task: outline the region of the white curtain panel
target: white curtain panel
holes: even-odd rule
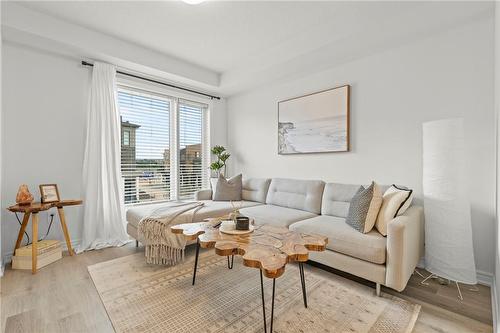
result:
[[[89,109],[88,115],[85,153],[83,170],[84,208],[83,237],[79,251],[97,249],[112,246],[120,246],[129,241],[125,228],[123,186],[120,167],[120,118],[117,105],[116,86],[116,70],[114,66],[108,64],[96,62],[93,67]]]
[[[465,143],[463,119],[458,118],[427,122],[423,124],[423,187],[425,218],[425,266],[428,271],[441,277],[468,284],[476,284],[476,272],[473,247],[470,206],[465,156]]]

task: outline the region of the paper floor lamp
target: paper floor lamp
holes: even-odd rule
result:
[[[456,282],[460,299],[463,299],[458,283],[477,284],[473,249],[470,204],[468,193],[465,157],[465,149],[464,126],[462,118],[454,118],[423,123],[423,188],[425,219],[425,268],[433,274],[421,283],[432,277],[438,276]]]

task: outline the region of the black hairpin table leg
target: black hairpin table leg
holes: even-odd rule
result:
[[[232,269],[234,264],[234,255],[231,255],[231,261],[230,263],[229,256],[227,256],[227,261],[228,269]]]
[[[198,260],[199,254],[200,244],[198,239],[197,238],[196,248],[195,261],[194,265],[193,276],[192,285],[196,284],[195,283],[197,267]]]
[[[275,284],[276,280],[277,279],[273,278],[273,282],[272,299],[271,317],[270,332],[271,333],[273,332],[273,327],[274,311],[275,293]]]
[[[264,332],[267,333],[267,328],[266,319],[265,308],[264,289],[262,271],[260,270],[261,291],[262,297],[263,314],[264,326]],[[272,300],[271,314],[270,331],[268,332],[272,333],[273,331],[274,311],[275,291],[276,280],[277,279],[273,278]]]
[[[263,314],[264,328],[264,332],[267,333],[266,320],[265,305],[264,290],[263,283],[263,279],[262,270],[259,270],[260,274],[261,290],[262,300]]]
[[[302,291],[303,295],[303,299],[305,308],[307,308],[307,297],[306,293],[305,276],[303,264],[302,262],[299,262],[299,268],[301,283]]]

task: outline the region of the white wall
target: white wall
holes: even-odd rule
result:
[[[4,179],[1,190],[2,202],[2,252],[5,258],[12,253],[19,227],[14,215],[4,209],[14,203],[18,185],[26,183],[35,199],[39,201],[39,192],[38,185],[44,183],[57,183],[62,198],[81,198],[82,190],[82,173],[87,97],[90,75],[90,70],[80,67],[77,61],[52,54],[44,53],[6,43],[4,47],[3,62],[3,123],[2,152]],[[82,207],[68,207],[65,211],[67,217],[69,230],[74,241],[78,244],[82,222]],[[56,209],[49,211],[56,214],[50,237],[63,240]],[[47,229],[48,213],[40,213],[40,222],[39,233],[43,236]],[[31,223],[28,229],[31,238]]]
[[[395,48],[315,74],[292,81],[267,86],[227,99],[229,149],[233,155],[231,168],[233,173],[241,171],[247,177],[281,177],[308,178],[347,183],[365,184],[373,180],[383,184],[398,183],[407,185],[415,189],[417,196],[422,197],[422,122],[449,117],[465,117],[468,140],[468,157],[476,263],[478,270],[492,275],[494,262],[495,166],[493,92],[493,19],[485,19],[435,35],[430,38]],[[352,152],[278,156],[277,151],[277,102],[284,99],[345,84],[351,84],[351,132]]]
[[[494,328],[494,332],[499,332],[498,323],[500,319],[500,301],[498,293],[498,289],[500,286],[500,245],[499,241],[500,233],[500,181],[500,133],[500,6],[497,1],[495,4],[495,60],[494,64],[495,70],[494,98],[495,102],[496,128],[496,208],[495,257],[495,275],[494,284],[492,290],[493,314]]]
[[[1,190],[3,172],[2,167],[2,57],[3,49],[2,51],[3,43],[1,38],[2,32],[2,28],[0,24],[0,188]],[[3,276],[4,266],[3,258],[2,253],[2,231],[2,224],[1,213],[0,216],[0,277]],[[1,24],[1,16],[2,10],[0,5],[0,22]],[[1,197],[1,191],[0,193],[0,199]]]
[[[8,260],[13,250],[19,227],[14,215],[4,209],[14,202],[19,184],[27,183],[35,199],[39,199],[38,185],[44,183],[57,183],[62,198],[82,198],[82,170],[85,136],[86,117],[91,70],[80,66],[78,59],[37,50],[8,42],[4,43],[3,66],[3,108],[2,139],[3,181],[1,189],[2,247],[2,255]],[[214,144],[226,144],[226,122],[225,101],[218,101],[212,111],[213,118],[211,131]],[[77,245],[81,237],[81,229],[83,222],[83,209],[79,207],[68,207],[65,211],[74,245]],[[55,220],[49,238],[64,240],[56,213]],[[41,213],[39,232],[42,236],[46,233],[48,213]]]

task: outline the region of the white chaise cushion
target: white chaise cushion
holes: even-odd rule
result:
[[[244,179],[243,182],[242,196],[242,200],[253,201],[262,203],[266,203],[266,198],[271,180],[267,178],[251,178],[249,179]]]
[[[328,237],[327,249],[377,264],[384,264],[386,260],[386,238],[382,236],[379,232],[373,230],[365,234],[359,232],[347,225],[344,218],[323,215],[294,223],[289,226],[290,230],[306,233],[320,234]]]
[[[317,180],[299,180],[293,179],[273,178],[269,187],[267,195],[266,202],[268,204],[289,208],[293,208],[309,212],[315,214],[320,214],[321,210],[321,201],[325,182]]]
[[[291,224],[295,222],[317,216],[317,215],[312,213],[301,210],[267,204],[241,209],[240,212],[241,214],[249,217],[254,219],[256,225],[267,224],[277,226],[287,227]]]
[[[204,206],[196,212],[194,217],[193,222],[200,222],[207,218],[219,217],[232,212],[234,208],[231,202],[223,201],[201,200],[204,204]],[[153,203],[155,204],[150,204],[134,206],[127,209],[126,216],[127,222],[137,227],[140,221],[145,217],[149,216],[153,211],[159,207],[163,203]],[[250,207],[260,205],[260,203],[249,201],[238,201],[233,203],[235,207]]]

